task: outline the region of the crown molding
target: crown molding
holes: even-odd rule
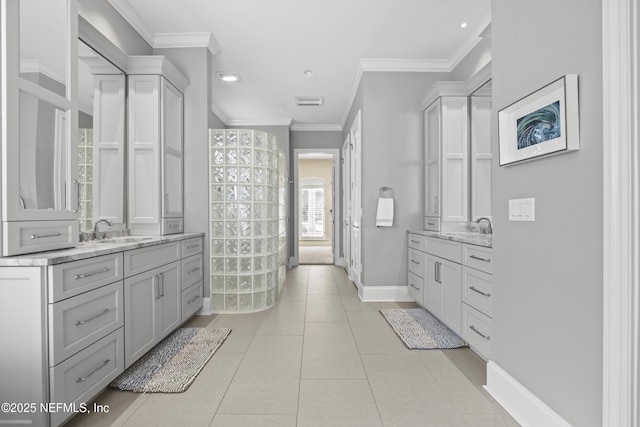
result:
[[[343,130],[343,126],[339,124],[292,124],[290,127],[290,131],[308,132],[312,131],[321,132],[337,131],[342,132]]]
[[[140,35],[152,48],[154,44],[155,34],[130,4],[128,0],[106,0]]]
[[[103,56],[121,70],[126,71],[126,68],[128,60],[128,55],[124,52],[87,21],[83,16],[79,15],[78,18],[78,38],[84,42],[101,55]]]
[[[347,120],[355,99],[362,78],[363,72],[362,66],[358,65],[356,71],[354,80],[348,102],[345,109],[341,123],[341,128],[344,129]]]
[[[174,85],[183,92],[190,83],[187,77],[167,58],[161,55],[144,55],[140,56],[129,56],[127,66],[127,74],[133,75],[148,74],[155,74],[164,76]]]
[[[211,32],[193,32],[191,33],[159,33],[155,35],[153,45],[154,48],[173,48],[206,47],[214,54],[220,51],[221,48],[217,41],[213,36]]]
[[[423,110],[434,102],[438,98],[442,96],[468,96],[489,80],[491,79],[491,61],[483,67],[467,81],[438,81],[434,83],[421,98],[419,104]]]
[[[479,26],[477,31],[476,31],[464,42],[457,48],[447,61],[450,67],[449,72],[453,70],[476,46],[483,38],[490,37],[491,31],[491,21],[489,17],[483,24]]]
[[[271,119],[249,120],[230,120],[224,123],[230,127],[257,126],[284,126],[289,127],[292,122],[292,118],[281,118],[277,119]]]
[[[65,77],[57,72],[46,66],[41,64],[38,59],[20,59],[20,73],[36,73],[44,75],[61,84],[65,86]]]

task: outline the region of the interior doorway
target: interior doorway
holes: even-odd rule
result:
[[[336,190],[340,174],[336,171],[336,164],[339,157],[339,149],[299,149],[294,151],[295,207],[296,231],[295,250],[295,264],[314,264],[335,265],[340,232],[338,226],[336,230],[336,212],[339,212],[339,201],[336,197]]]

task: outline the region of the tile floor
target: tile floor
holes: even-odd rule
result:
[[[318,426],[322,427],[425,426],[519,426],[481,387],[485,382],[485,364],[468,349],[417,351],[407,350],[377,310],[406,304],[386,303],[361,303],[355,288],[342,269],[331,266],[300,266],[288,272],[281,302],[269,311],[250,314],[196,316],[187,326],[215,327],[224,326],[232,329],[232,333],[186,392],[179,394],[139,394],[108,389],[95,399],[96,403],[109,406],[109,413],[76,416],[67,426],[167,426],[220,427],[224,426],[271,427]]]

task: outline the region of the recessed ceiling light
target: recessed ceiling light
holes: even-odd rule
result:
[[[468,24],[467,22],[463,22],[462,24],[461,22],[460,28],[465,28],[469,25]]]
[[[234,72],[216,72],[217,76],[223,81],[227,83],[237,83],[242,82],[242,80],[239,74]]]
[[[312,69],[305,69],[303,72],[304,75],[310,77],[315,75],[315,71]]]

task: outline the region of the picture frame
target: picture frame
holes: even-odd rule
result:
[[[579,125],[578,78],[577,74],[567,74],[532,93],[498,112],[499,142],[499,166],[505,166],[532,160],[537,158],[579,150]]]

